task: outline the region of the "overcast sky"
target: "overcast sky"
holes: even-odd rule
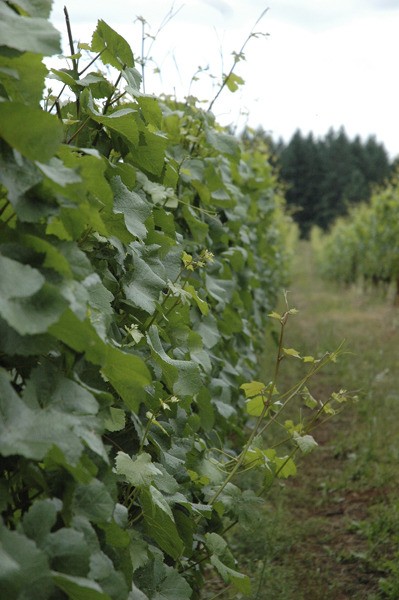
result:
[[[168,0],[54,0],[52,20],[58,29],[64,31],[63,6],[67,5],[75,39],[89,43],[98,18],[103,19],[130,43],[136,56],[141,54],[141,24],[135,17],[142,16],[148,23],[146,33],[154,35],[172,7],[177,13],[156,36],[150,54],[154,61],[147,66],[145,80],[147,93],[176,93],[180,99],[190,93],[202,100],[210,100],[216,91],[215,84],[231,68],[232,52],[238,52],[262,11],[269,9],[255,30],[266,34],[250,41],[245,50],[246,61],[238,64],[235,72],[246,81],[242,89],[233,94],[225,90],[212,109],[222,124],[232,123],[240,129],[246,123],[254,127],[261,125],[277,138],[281,136],[287,141],[298,127],[304,134],[312,130],[316,136],[324,135],[330,127],[338,129],[342,124],[350,137],[360,134],[364,138],[372,134],[383,143],[391,156],[399,155],[399,0],[268,0],[175,0],[174,4]],[[207,68],[191,86],[190,82],[198,67]],[[155,65],[160,68],[161,76],[153,74]],[[145,53],[149,48],[151,38],[146,38]]]

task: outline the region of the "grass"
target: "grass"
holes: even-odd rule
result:
[[[399,310],[379,294],[364,293],[360,288],[343,289],[321,281],[316,274],[309,244],[302,244],[297,255],[293,281],[289,293],[290,305],[300,312],[289,321],[285,346],[295,348],[303,354],[317,355],[327,350],[335,350],[344,339],[346,351],[339,361],[321,373],[311,387],[312,394],[319,399],[342,387],[357,395],[359,400],[322,426],[314,435],[320,445],[314,452],[300,461],[297,477],[275,485],[268,499],[257,531],[237,531],[232,535],[231,544],[242,569],[250,575],[252,582],[252,600],[342,600],[348,598],[356,600],[399,599],[399,354],[398,350],[399,324]],[[280,386],[287,388],[299,378],[299,361],[288,359],[283,366]],[[276,347],[268,334],[264,363],[264,380],[268,380],[271,359]],[[243,597],[229,589],[217,597],[222,599]]]

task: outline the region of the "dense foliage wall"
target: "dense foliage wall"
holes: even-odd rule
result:
[[[311,227],[315,225],[325,230],[331,226],[335,219],[346,214],[351,206],[369,200],[376,185],[382,185],[391,174],[392,166],[384,146],[371,137],[364,141],[357,137],[351,141],[343,129],[336,131],[330,130],[324,138],[315,139],[312,134],[305,136],[298,130],[287,144],[281,141],[276,144],[269,136],[269,143],[275,155],[281,179],[286,185],[286,194],[287,204],[300,228],[303,237],[308,237]],[[266,137],[263,131],[257,131],[253,140]]]
[[[1,459],[0,594],[3,599],[182,600],[193,597],[201,586],[203,564],[210,562],[224,580],[248,592],[248,579],[235,570],[235,563],[222,534],[236,520],[245,525],[255,518],[260,497],[225,480],[227,462],[241,451],[247,417],[239,385],[256,375],[257,356],[265,319],[286,276],[287,256],[284,237],[288,227],[275,179],[262,146],[246,151],[191,99],[186,104],[141,94],[139,76],[129,44],[101,20],[89,45],[71,49],[68,69],[51,69],[50,76],[63,86],[63,95],[42,97],[47,70],[41,59],[60,52],[59,35],[48,22],[49,0],[16,0],[0,4],[0,449]],[[274,451],[262,457],[269,477],[284,476],[285,460]],[[97,67],[99,60],[109,70],[115,84]],[[81,66],[82,52],[94,59]]]

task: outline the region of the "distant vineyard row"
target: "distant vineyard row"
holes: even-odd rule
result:
[[[346,284],[362,282],[367,286],[394,285],[396,299],[399,299],[399,186],[396,176],[392,182],[374,193],[369,204],[364,204],[352,209],[348,217],[337,221],[328,236],[320,239],[317,235],[313,236],[322,274],[327,278]]]

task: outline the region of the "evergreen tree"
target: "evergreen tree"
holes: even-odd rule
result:
[[[383,184],[390,174],[391,168],[386,150],[372,135],[363,143],[358,135],[353,141],[349,140],[343,128],[336,132],[331,129],[323,139],[315,140],[311,133],[305,138],[298,129],[287,145],[274,145],[279,156],[280,176],[287,187],[286,198],[295,219],[299,224],[302,236],[306,238],[313,224],[327,229],[338,216],[345,215],[351,205],[370,198],[373,187]]]

